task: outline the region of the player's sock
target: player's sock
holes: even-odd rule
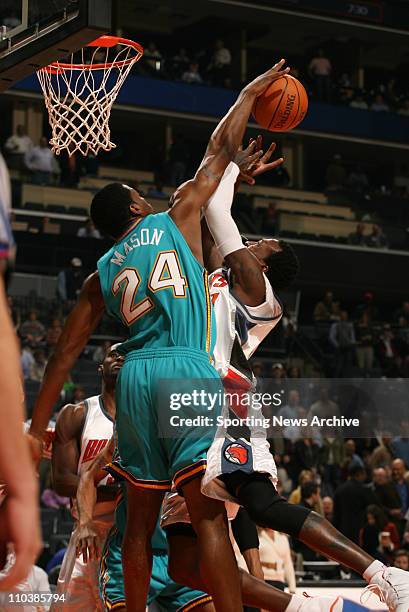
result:
[[[305,601],[305,597],[295,594],[291,597],[291,599],[285,611],[286,612],[298,612],[298,611],[304,602]]]
[[[363,574],[363,578],[370,584],[371,580],[376,573],[383,570],[387,566],[378,560],[374,560],[368,567]]]

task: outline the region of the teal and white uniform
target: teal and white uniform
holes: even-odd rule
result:
[[[147,601],[148,605],[155,601],[162,609],[168,612],[186,612],[198,608],[212,601],[210,596],[200,591],[193,590],[177,584],[170,579],[167,569],[168,563],[167,545],[165,533],[158,525],[152,538],[153,556],[153,562],[150,588]],[[125,604],[124,584],[121,554],[122,540],[126,522],[126,499],[122,496],[117,506],[115,516],[115,524],[108,535],[104,548],[101,560],[100,573],[100,593],[106,609],[113,610],[123,608]],[[126,495],[125,485],[122,485],[124,495]]]
[[[199,428],[195,425],[170,425],[170,395],[176,391],[190,394],[199,388],[216,392],[221,390],[220,378],[210,362],[216,334],[212,324],[213,314],[206,271],[195,258],[182,234],[168,213],[160,213],[142,218],[98,261],[98,268],[102,291],[108,313],[128,326],[130,337],[119,347],[126,357],[116,386],[118,451],[120,458],[114,463],[117,473],[135,485],[143,488],[169,490],[173,479],[179,488],[193,478],[203,474],[206,464],[206,453],[214,437],[215,427],[208,423],[206,427]],[[208,406],[203,402],[185,410],[184,417],[209,416]],[[222,408],[217,405],[212,412],[215,421]]]

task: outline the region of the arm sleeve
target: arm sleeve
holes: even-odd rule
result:
[[[235,222],[231,216],[231,207],[233,199],[235,182],[240,171],[236,163],[230,162],[225,171],[222,179],[217,189],[208,202],[205,215],[210,231],[214,239],[216,247],[219,249],[220,254],[224,257],[235,251],[239,250],[243,248],[242,238]]]
[[[259,548],[259,539],[256,525],[251,519],[246,510],[241,506],[235,518],[231,523],[233,534],[241,553],[245,552],[246,550]]]

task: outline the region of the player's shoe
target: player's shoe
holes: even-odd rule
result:
[[[377,595],[382,603],[386,604],[391,612],[409,612],[409,572],[397,568],[387,567],[375,574],[361,596],[361,603],[367,600],[371,594]]]
[[[321,596],[309,597],[307,596],[304,601],[299,608],[298,612],[343,612],[343,598],[340,596],[336,597],[326,596]]]

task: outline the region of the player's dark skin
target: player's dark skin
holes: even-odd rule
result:
[[[78,493],[79,527],[77,531],[78,536],[77,555],[82,554],[84,561],[100,558],[101,554],[98,545],[98,537],[93,525],[92,517],[95,504],[97,500],[97,483],[106,475],[105,466],[111,462],[114,449],[113,439],[105,449],[91,462],[81,477]],[[195,536],[168,535],[169,553],[169,574],[175,582],[188,586],[193,589],[205,591],[205,586],[201,576],[197,540]],[[242,596],[245,605],[275,612],[284,612],[291,598],[289,594],[281,591],[240,569],[240,576]],[[259,562],[258,550],[251,549],[242,553],[249,568]],[[214,604],[206,604],[202,609],[207,612],[214,612]],[[118,610],[127,610],[124,605]]]
[[[59,495],[75,498],[79,481],[78,467],[81,451],[81,439],[86,417],[86,406],[83,401],[78,404],[67,404],[60,412],[57,419],[52,454],[52,472],[54,488]],[[101,394],[105,409],[111,418],[115,420],[115,400],[114,396],[116,379],[124,358],[113,347],[107,353],[99,369],[102,376],[102,387]],[[118,492],[117,486],[103,485],[98,488],[98,501],[114,500]]]
[[[224,265],[232,271],[232,291],[245,304],[256,307],[265,301],[265,283],[263,273],[267,271],[267,261],[272,254],[281,250],[279,241],[274,239],[264,239],[252,243],[248,242],[246,246],[228,255],[224,262],[216,248],[212,237],[204,220],[202,224],[203,246],[207,268],[210,273]],[[334,528],[331,523],[315,512],[311,512],[306,519],[297,538],[314,550],[350,568],[354,571],[362,575],[374,559],[359,547]],[[255,164],[260,175],[263,160]],[[239,169],[243,170],[246,166],[245,158]],[[271,489],[271,496],[274,492],[272,483],[266,483]],[[276,525],[262,525],[272,529],[276,529]],[[252,513],[250,507],[245,506],[251,517]],[[240,493],[238,487],[236,494]]]
[[[242,90],[236,102],[218,125],[210,138],[204,158],[194,178],[180,186],[172,197],[172,207],[169,213],[184,236],[195,257],[203,264],[200,220],[201,210],[216,189],[228,164],[233,160],[241,144],[248,120],[256,98],[274,81],[288,73],[289,68],[283,69],[284,59],[272,68],[254,80]],[[183,492],[198,539],[201,574],[214,600],[216,608],[222,612],[237,612],[242,608],[238,570],[228,536],[227,519],[223,503],[202,496],[199,478],[183,486]],[[48,363],[34,410],[30,432],[33,452],[37,459],[40,455],[40,444],[54,404],[66,377],[104,313],[104,305],[98,275],[94,273],[86,281],[77,303],[67,320],[56,348]],[[149,588],[152,560],[151,537],[154,530],[163,494],[150,490],[143,490],[128,486],[128,519],[124,542],[124,572],[127,603],[134,612],[145,612],[145,602]],[[152,206],[134,190],[130,190],[129,223],[122,231],[129,231],[143,217],[152,213]],[[225,585],[227,579],[230,589],[229,598],[225,598]],[[214,563],[215,557],[224,568],[223,575],[218,570],[218,565]]]

